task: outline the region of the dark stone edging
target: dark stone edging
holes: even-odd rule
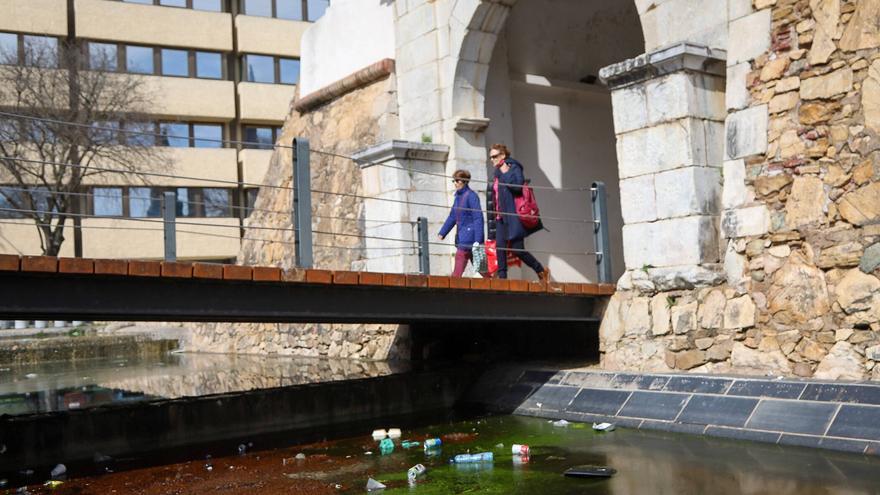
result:
[[[865,382],[825,382],[810,380],[775,380],[750,377],[624,373],[593,371],[555,371],[525,370],[511,367],[491,371],[482,377],[468,399],[491,409],[509,411],[520,415],[585,422],[609,421],[625,427],[705,435],[780,444],[822,448],[880,456],[880,384]]]

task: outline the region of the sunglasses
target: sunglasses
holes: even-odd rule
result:
[[[500,154],[491,154],[490,157],[490,159],[496,159],[502,155]]]
[[[465,181],[461,179],[454,179],[453,178],[452,183],[464,183]]]

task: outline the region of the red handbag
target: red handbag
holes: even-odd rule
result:
[[[493,276],[498,270],[497,243],[495,240],[485,240],[485,249],[487,261],[487,269],[488,271],[485,275]],[[515,256],[514,252],[508,251],[507,253],[507,263],[508,267],[515,266],[521,266],[522,262],[519,258]]]
[[[526,181],[521,188],[522,192],[521,196],[514,197],[516,211],[523,226],[528,230],[536,228],[539,224],[540,218],[539,219],[540,212],[533,192]]]

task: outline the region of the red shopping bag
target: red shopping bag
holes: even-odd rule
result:
[[[493,276],[498,270],[498,261],[497,244],[495,240],[486,240],[485,245],[485,249],[487,261],[487,273],[483,275]],[[521,266],[522,262],[513,252],[507,251],[507,267],[517,266]]]

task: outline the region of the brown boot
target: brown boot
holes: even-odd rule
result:
[[[544,269],[542,272],[538,273],[539,279],[542,283],[546,284],[550,282],[551,281],[550,276],[550,271],[548,267],[544,267]]]

